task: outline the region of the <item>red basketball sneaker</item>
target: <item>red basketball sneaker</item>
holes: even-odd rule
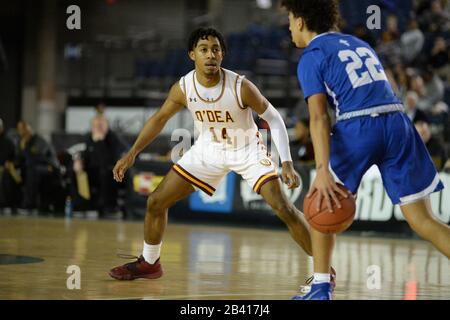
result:
[[[163,271],[160,263],[160,259],[156,260],[154,264],[147,263],[142,255],[139,257],[133,257],[138,259],[133,262],[129,263],[113,268],[109,273],[110,276],[118,280],[133,280],[138,278],[157,279],[163,275]]]

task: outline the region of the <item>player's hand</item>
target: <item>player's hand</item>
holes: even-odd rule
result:
[[[281,175],[283,183],[287,185],[289,189],[293,189],[299,187],[301,179],[300,178],[299,174],[294,169],[292,161],[286,161],[282,163],[282,175]]]
[[[134,164],[135,160],[135,156],[129,153],[128,153],[119,160],[117,162],[114,168],[113,169],[113,174],[114,180],[118,182],[122,182],[125,172]]]
[[[322,201],[324,201],[329,211],[333,213],[331,198],[335,203],[338,208],[341,208],[341,204],[337,197],[336,193],[340,193],[343,197],[348,198],[348,194],[344,191],[339,188],[336,183],[333,177],[328,168],[322,167],[317,170],[316,176],[312,185],[307,195],[308,198],[312,195],[314,191],[318,192],[318,198],[316,210],[319,211],[322,206]]]

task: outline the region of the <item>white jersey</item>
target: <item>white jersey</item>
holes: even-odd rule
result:
[[[221,78],[219,82],[216,86],[209,88],[204,87],[198,82],[195,69],[183,77],[179,81],[181,89],[186,96],[187,106],[193,116],[195,127],[200,134],[197,140],[197,142],[213,145],[222,149],[235,150],[239,149],[248,145],[259,138],[258,130],[253,118],[252,109],[244,106],[241,97],[241,87],[244,76],[241,76],[229,70],[221,68]]]

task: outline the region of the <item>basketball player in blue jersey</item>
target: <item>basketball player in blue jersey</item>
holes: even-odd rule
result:
[[[334,32],[338,19],[338,9],[335,0],[282,0],[282,6],[287,9],[292,40],[298,48],[304,48],[298,67],[298,77],[310,114],[310,129],[314,147],[317,173],[307,196],[311,196],[314,191],[318,192],[319,202],[325,201],[327,207],[332,212],[332,201],[340,208],[336,193],[348,196],[336,186],[336,181],[345,185],[355,195],[362,177],[373,164],[379,168],[386,191],[393,203],[399,205],[404,216],[411,227],[419,236],[430,242],[446,256],[450,258],[450,228],[435,219],[431,210],[429,193],[440,191],[443,187],[429,154],[414,127],[404,112],[402,103],[395,95],[375,52],[367,43],[353,36]],[[309,293],[303,296],[295,296],[294,299],[332,299],[329,273],[335,235],[324,234],[311,229],[314,264],[314,279]],[[328,103],[335,110],[337,123],[331,128],[327,109]]]

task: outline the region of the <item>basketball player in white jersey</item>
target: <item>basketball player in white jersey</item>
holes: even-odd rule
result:
[[[277,168],[262,142],[252,115],[252,110],[268,122],[276,146],[282,162],[282,178],[289,188],[297,188],[300,183],[300,178],[294,169],[290,154],[288,137],[285,125],[279,113],[251,82],[233,72],[221,68],[221,63],[225,53],[225,45],[222,35],[212,28],[200,28],[191,34],[188,46],[189,56],[195,63],[195,69],[182,78],[173,85],[166,100],[160,109],[146,123],[133,146],[125,156],[118,161],[113,171],[114,179],[120,183],[123,179],[125,171],[133,165],[136,157],[161,131],[168,120],[186,106],[192,114],[195,125],[200,134],[195,143],[172,168],[148,199],[145,220],[143,254],[135,261],[112,269],[109,274],[114,278],[120,280],[132,280],[138,278],[159,278],[163,273],[159,259],[162,240],[167,221],[168,208],[178,201],[186,197],[198,189],[211,196],[223,177],[230,171],[234,171],[242,176],[256,192],[260,194],[276,213],[286,224],[292,236],[308,255],[312,254],[309,230],[301,212],[297,210],[282,191]]]

